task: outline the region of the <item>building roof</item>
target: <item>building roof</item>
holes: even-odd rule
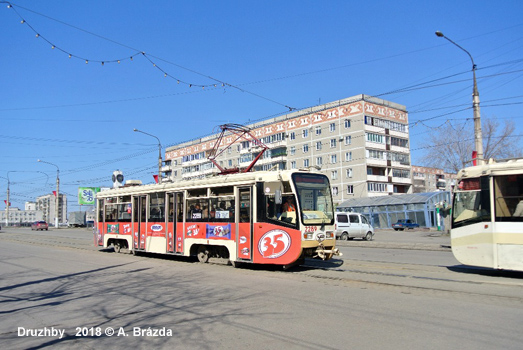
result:
[[[435,192],[431,192],[408,194],[404,194],[383,196],[362,198],[355,198],[347,200],[341,203],[338,208],[362,207],[369,206],[390,205],[409,204],[426,203],[432,198],[446,192],[444,191],[439,191]]]

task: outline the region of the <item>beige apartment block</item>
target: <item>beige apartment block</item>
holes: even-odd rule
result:
[[[365,95],[358,95],[352,97],[293,112],[288,114],[247,125],[255,136],[269,148],[257,162],[254,170],[295,169],[315,167],[328,176],[330,180],[335,204],[339,204],[348,199],[355,198],[390,195],[400,193],[412,193],[408,116],[405,106],[396,103]],[[215,134],[179,144],[166,149],[164,165],[162,169],[163,179],[173,181],[206,177],[218,173],[218,169],[207,159],[217,140],[219,134]],[[229,146],[216,160],[223,168],[246,168],[261,150],[251,139],[238,139],[233,135],[225,135],[219,149],[224,149]]]

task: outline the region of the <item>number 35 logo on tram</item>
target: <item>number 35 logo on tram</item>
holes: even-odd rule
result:
[[[278,230],[272,230],[264,234],[259,241],[258,246],[259,251],[261,255],[265,258],[274,259],[279,257],[283,255],[287,252],[290,247],[291,243],[291,239],[288,233],[282,230],[276,229]]]

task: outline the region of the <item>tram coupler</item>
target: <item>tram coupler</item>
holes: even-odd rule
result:
[[[313,256],[313,258],[319,257],[323,260],[327,260],[333,257],[334,256],[341,256],[344,254],[340,252],[338,248],[327,249],[320,243],[316,250],[316,255]]]

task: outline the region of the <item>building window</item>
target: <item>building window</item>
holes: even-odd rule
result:
[[[291,169],[296,169],[296,161],[291,161]]]
[[[345,145],[350,145],[351,143],[351,136],[349,135],[350,136],[345,136]]]
[[[295,140],[296,136],[295,137],[295,132],[291,132],[290,134],[290,138],[291,140]]]
[[[336,180],[338,176],[338,172],[337,170],[333,170],[332,172],[331,170],[331,178],[332,180]]]
[[[291,146],[290,149],[290,155],[295,155],[296,151],[296,147],[295,146]]]
[[[393,146],[406,147],[404,148],[408,147],[408,140],[406,139],[399,138],[395,137],[391,137],[390,142],[391,145]]]
[[[332,154],[331,157],[331,164],[336,164],[337,162],[337,156],[336,154]]]
[[[309,167],[309,159],[304,159],[304,162],[303,163],[305,168]]]
[[[367,182],[368,191],[371,192],[387,192],[387,184],[383,183],[375,183],[369,182],[368,184]]]
[[[330,123],[329,128],[330,126],[330,131],[333,132],[336,130],[336,126],[335,123]]]
[[[347,185],[347,194],[353,194],[354,192],[354,186],[352,185]]]
[[[321,127],[319,126],[318,125],[315,129],[316,136],[317,135],[321,135]]]
[[[302,136],[303,138],[307,138],[308,136],[308,129],[303,129],[302,132]]]
[[[352,161],[352,152],[346,152],[345,155],[345,160],[348,161]]]
[[[344,124],[345,128],[350,128],[351,126],[351,121],[349,119],[345,119]]]
[[[406,133],[407,132],[407,128],[406,124],[403,124],[395,122],[388,120],[377,118],[375,117],[365,116],[365,124],[370,125],[371,125],[383,128],[397,131]]]
[[[303,147],[303,153],[307,153],[309,149],[309,145],[308,144],[304,144]]]
[[[322,157],[317,157],[316,160],[316,164],[317,166],[321,166],[322,164]]]
[[[385,136],[386,135],[370,133],[366,133],[366,141],[371,142],[383,144],[385,144],[386,139]]]
[[[231,163],[233,163],[232,159],[230,160],[228,160],[228,165],[230,168],[233,164]]]
[[[317,141],[319,142],[316,142],[316,150],[320,150],[322,149],[322,145],[321,141]]]
[[[332,195],[334,196],[338,196],[338,187],[332,187]]]
[[[366,150],[367,156],[367,158],[373,159],[386,160],[387,158],[387,153],[383,151],[373,150]]]
[[[392,175],[393,177],[406,178],[410,178],[410,171],[408,170],[397,169],[393,169],[392,171]]]
[[[352,178],[353,174],[352,176],[352,168],[347,168],[346,171],[347,178]]]
[[[331,149],[332,148],[336,147],[336,139],[331,139],[330,142]]]

